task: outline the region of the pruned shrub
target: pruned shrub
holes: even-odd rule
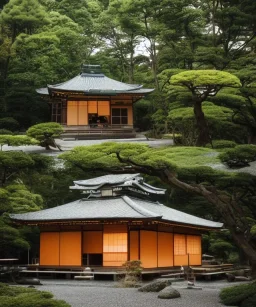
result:
[[[214,140],[213,139],[212,144],[208,144],[207,147],[213,147],[215,149],[229,148],[233,148],[237,146],[236,142],[228,140]]]
[[[222,303],[228,306],[240,306],[246,299],[250,298],[255,295],[256,291],[256,282],[252,282],[254,283],[240,285],[223,289],[220,294],[220,297],[222,301]]]
[[[1,283],[0,286],[0,295],[1,307],[58,307],[69,307],[71,306],[62,300],[57,300],[53,299],[53,295],[49,292],[42,291],[32,288],[19,287],[6,285]]]
[[[11,117],[4,117],[6,118],[1,118],[0,121],[0,129],[5,129],[9,130],[13,132],[19,130],[19,128],[20,126],[18,121]]]
[[[54,138],[59,137],[63,131],[63,130],[62,126],[58,123],[53,122],[49,122],[47,123],[43,123],[37,124],[29,128],[26,132],[27,135],[36,139],[40,141],[42,141],[45,139],[46,135],[49,135]]]
[[[256,293],[255,295],[248,298],[242,302],[241,307],[255,307],[256,305]]]
[[[5,129],[0,129],[0,135],[13,135],[13,132],[11,130]]]
[[[230,167],[240,167],[249,166],[249,163],[256,160],[256,146],[254,145],[237,145],[235,148],[227,150],[219,156],[220,160],[225,163]]]
[[[59,146],[56,143],[54,139],[60,137],[61,133],[63,132],[63,128],[59,123],[49,122],[47,123],[41,123],[33,126],[29,128],[26,132],[27,136],[34,138],[40,142],[40,146],[45,147],[48,151],[50,148],[50,146],[56,148],[56,147],[60,150],[61,150]]]
[[[142,273],[141,261],[139,260],[132,260],[130,261],[126,261],[123,265],[123,266],[125,270],[125,276],[121,281],[123,287],[137,287],[138,283],[141,279],[141,271]]]

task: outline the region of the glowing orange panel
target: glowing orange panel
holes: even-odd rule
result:
[[[103,252],[123,252],[127,252],[127,233],[104,233],[103,238]]]
[[[110,116],[110,102],[108,101],[98,101],[98,115],[101,116]]]
[[[78,125],[78,102],[76,101],[68,101],[67,108],[67,125]]]
[[[97,102],[98,101],[88,101],[88,113],[98,113]]]
[[[139,232],[137,231],[130,231],[130,260],[138,260],[139,258]]]
[[[100,254],[103,252],[103,236],[102,231],[85,231],[87,232],[83,232],[83,253]]]
[[[121,266],[127,259],[127,233],[123,233],[113,232],[115,233],[104,232],[103,237],[103,266]]]
[[[189,255],[189,264],[187,265],[201,265],[202,263],[202,259],[201,254],[199,255]]]
[[[122,266],[127,260],[127,253],[104,253],[103,256],[103,266]]]
[[[142,263],[142,267],[146,268],[150,268],[157,267],[157,233],[153,231],[140,231],[140,259]]]
[[[82,258],[81,253],[81,232],[61,232],[60,235],[60,265],[81,265]]]
[[[78,125],[87,125],[88,123],[87,105],[87,102],[85,101],[79,101],[78,104]]]
[[[174,234],[174,266],[188,265],[188,257],[186,249],[186,236],[184,235],[178,234]]]
[[[40,235],[40,265],[59,265],[59,232],[42,232]]]
[[[174,255],[185,255],[187,254],[186,249],[186,236],[184,235],[178,234],[174,234]]]
[[[171,233],[158,232],[158,267],[162,267],[173,266],[173,234]]]
[[[201,265],[201,236],[189,235],[187,235],[187,252],[189,255],[189,265]]]
[[[174,255],[174,266],[187,266],[188,264],[188,255]]]

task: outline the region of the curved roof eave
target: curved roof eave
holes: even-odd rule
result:
[[[20,214],[11,214],[10,216],[13,221],[32,224],[45,223],[50,223],[54,221],[62,222],[64,221],[69,222],[97,220],[111,220],[115,219],[120,220],[131,220],[135,219],[140,220],[150,219],[165,222],[169,224],[173,224],[206,229],[221,229],[224,224],[204,219],[194,216],[185,213],[165,206],[161,204],[126,196],[122,196],[108,199],[82,199],[64,205],[35,212]]]
[[[115,217],[109,218],[99,218],[83,219],[79,218],[70,220],[64,220],[66,219],[61,220],[55,219],[45,221],[43,220],[37,220],[29,221],[31,220],[26,221],[12,218],[17,224],[22,224],[26,225],[37,226],[49,224],[73,224],[79,224],[84,222],[91,223],[89,222],[94,222],[96,221],[106,223],[109,221],[119,221],[123,222],[138,221],[152,221],[162,223],[169,225],[173,227],[181,227],[199,229],[207,231],[208,230],[219,230],[224,227],[222,223],[218,223],[214,226],[201,225],[197,225],[186,223],[170,221],[165,219],[163,219],[159,216],[160,217],[154,217],[134,218],[121,217],[117,218]]]
[[[36,92],[40,94],[41,95],[49,95],[49,92],[47,86],[46,88],[42,88],[36,89]]]
[[[48,84],[46,88],[41,88],[36,90],[39,94],[44,95],[51,94],[51,92],[66,92],[81,93],[87,95],[91,94],[106,95],[114,95],[122,93],[125,94],[139,94],[143,95],[154,91],[154,89],[142,89],[143,85],[139,84],[131,84],[118,81],[107,77],[103,74],[91,74],[81,73],[73,78],[64,82],[56,84]]]

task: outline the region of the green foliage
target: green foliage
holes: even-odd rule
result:
[[[141,273],[143,269],[141,265],[142,264],[140,260],[133,260],[129,261],[126,261],[122,266],[124,267],[125,271],[125,275],[124,279],[121,279],[122,285],[124,287],[128,287],[133,288],[131,287],[136,287],[141,278]]]
[[[1,13],[1,18],[5,24],[12,26],[16,24],[16,25],[22,29],[26,28],[31,29],[40,25],[44,24],[46,21],[46,15],[42,7],[37,0],[12,0],[7,4],[5,5],[3,10]]]
[[[202,165],[202,163],[208,163],[218,161],[218,157],[211,155],[214,151],[207,148],[176,147],[171,147],[156,149],[150,148],[146,145],[142,144],[116,143],[107,142],[100,145],[74,147],[70,152],[66,152],[60,155],[59,158],[63,159],[73,166],[78,167],[84,170],[91,169],[114,169],[123,165],[118,160],[116,154],[119,154],[123,158],[129,161],[129,159],[139,164],[159,168],[169,168],[175,170],[176,166],[183,167],[187,166],[188,162],[192,166]]]
[[[5,129],[0,129],[0,135],[13,135],[13,132],[9,130]]]
[[[256,160],[256,146],[254,145],[239,145],[235,147],[235,148],[224,151],[226,152],[221,153],[219,157],[222,162],[226,163],[231,167],[237,166],[240,167],[244,166],[249,165],[249,163]]]
[[[223,303],[224,304],[228,306],[239,306],[248,298],[255,296],[256,290],[256,282],[255,282],[248,284],[244,284],[232,287],[226,288],[223,289],[220,294],[220,297]]]
[[[211,145],[210,143],[207,147],[211,147],[211,146],[215,149],[232,148],[236,147],[237,144],[233,141],[227,140],[213,140]]]
[[[256,237],[256,225],[253,225],[251,228],[250,233],[255,239]]]
[[[241,307],[255,307],[256,305],[256,295],[254,295],[246,299],[242,302]]]
[[[226,261],[227,261],[229,254],[234,250],[234,246],[229,242],[221,240],[222,239],[218,239],[214,242],[212,242],[209,248],[209,251],[216,255],[217,259],[219,259],[225,262]]]
[[[190,88],[198,88],[202,87],[202,88],[211,86],[218,87],[228,86],[233,87],[237,87],[241,86],[241,83],[239,79],[235,76],[227,72],[214,70],[191,70],[193,71],[188,71],[182,72],[171,77],[171,84],[176,85],[182,85],[186,86]]]
[[[202,105],[204,114],[208,125],[209,131],[212,141],[225,138],[232,141],[241,142],[241,140],[246,139],[246,130],[242,129],[239,125],[232,123],[232,117],[233,111],[229,108],[221,106],[214,105],[213,103],[205,101]],[[196,122],[194,118],[193,107],[187,107],[181,106],[171,109],[168,115],[168,124],[171,130],[171,131],[182,134],[181,144],[186,145],[194,146],[197,139],[196,126]]]
[[[53,295],[51,293],[37,290],[38,289],[19,287],[15,287],[3,284],[0,284],[0,298],[2,307],[32,307],[30,306],[37,307],[69,307],[71,306],[62,300],[57,300],[53,299]]]
[[[7,213],[22,213],[40,210],[42,208],[43,202],[42,197],[29,191],[24,185],[20,184],[12,184],[4,188],[0,189],[0,199],[2,204],[0,213],[3,215],[0,218],[0,254],[1,258],[16,257],[20,257],[20,253],[26,250],[31,247],[26,237],[32,231],[23,232],[23,228],[15,229],[10,222],[9,217]]]
[[[7,185],[6,189],[10,194],[9,199],[9,203],[12,209],[13,214],[14,213],[23,213],[33,211],[37,211],[41,209],[43,204],[43,200],[41,196],[40,195],[31,193],[24,185],[18,184]]]
[[[3,145],[14,146],[31,145],[38,145],[38,141],[36,139],[23,135],[0,135],[0,143],[1,149]]]
[[[6,218],[4,217],[0,217],[0,254],[1,258],[17,257],[21,251],[27,251],[30,246],[30,245],[18,229],[16,229],[10,225],[8,223]]]
[[[131,261],[126,261],[122,266],[124,267],[126,274],[133,275],[138,275],[136,276],[140,275],[143,269],[141,265],[142,264],[140,260],[129,260]]]
[[[19,122],[13,118],[11,117],[7,117],[5,118],[1,118],[0,121],[0,129],[6,129],[11,131],[14,132],[18,130],[19,130]]]
[[[48,122],[50,123],[43,123],[35,125],[29,128],[26,133],[28,136],[36,139],[39,141],[43,141],[45,138],[45,134],[49,134],[50,135],[54,138],[59,137],[63,131],[63,127],[60,124],[52,122]]]
[[[34,161],[32,160],[30,156],[22,152],[17,152],[13,151],[11,152],[0,152],[0,168],[4,168],[9,171],[21,169],[33,166],[34,165]]]

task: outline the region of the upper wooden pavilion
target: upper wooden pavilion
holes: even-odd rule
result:
[[[87,180],[75,181],[72,189],[81,190],[85,198],[64,205],[35,212],[20,214],[12,214],[11,218],[15,223],[39,226],[40,230],[40,265],[50,267],[79,266],[120,267],[126,260],[141,260],[143,268],[171,268],[175,266],[200,265],[202,256],[201,247],[201,234],[207,230],[220,229],[222,224],[197,217],[172,209],[152,200],[154,198],[164,194],[165,190],[153,187],[145,183],[142,177],[137,174],[123,174],[119,175],[109,175]]]
[[[98,134],[99,130],[106,133],[115,131],[128,136],[132,136],[125,132],[133,131],[133,104],[137,101],[153,91],[155,89],[143,89],[142,85],[125,83],[114,80],[105,76],[101,71],[100,65],[83,65],[81,73],[72,79],[62,83],[48,86],[37,90],[38,93],[48,97],[51,104],[51,115],[52,121],[62,124],[65,130],[82,131],[90,133],[94,132]]]

